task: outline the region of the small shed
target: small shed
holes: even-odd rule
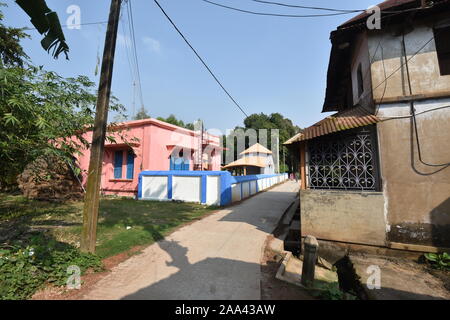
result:
[[[240,153],[240,158],[237,160],[226,165],[221,168],[231,171],[240,172],[244,175],[269,174],[275,174],[275,167],[272,152],[260,144],[257,143]]]

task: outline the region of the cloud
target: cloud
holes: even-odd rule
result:
[[[142,40],[144,44],[148,51],[152,52],[157,53],[159,54],[161,51],[161,45],[159,41],[150,37],[146,37],[148,36],[144,37],[143,36]]]

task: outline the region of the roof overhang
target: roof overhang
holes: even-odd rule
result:
[[[370,125],[379,122],[379,118],[374,115],[363,107],[359,106],[351,109],[340,112],[328,117],[305,129],[301,132],[284,143],[284,145],[291,145],[298,142],[305,141],[322,136],[359,127]]]
[[[262,157],[250,156],[252,157],[244,157],[228,164],[221,168],[226,169],[238,167],[250,167],[248,166],[264,168],[268,165]]]

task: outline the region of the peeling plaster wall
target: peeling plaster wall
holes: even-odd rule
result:
[[[377,125],[378,129],[381,169],[383,185],[383,191],[386,198],[387,220],[390,229],[388,233],[388,240],[394,242],[445,247],[450,247],[450,167],[443,166],[439,167],[429,166],[420,162],[412,118],[408,117],[403,119],[394,119],[381,122]],[[450,108],[431,110],[445,106],[450,106],[450,98],[445,99],[433,99],[415,102],[416,113],[427,112],[416,116],[422,157],[423,162],[434,164],[450,163]],[[378,116],[384,117],[410,116],[410,103],[393,103],[380,105]]]
[[[368,40],[368,48],[370,57],[374,60],[371,65],[371,72],[373,91],[373,99],[376,101],[383,101],[398,100],[398,97],[409,96],[409,89],[407,79],[407,72],[403,55],[402,42],[402,36],[394,35],[393,32],[386,32],[384,28],[380,31],[370,33]],[[408,62],[413,95],[426,95],[441,96],[445,95],[450,96],[450,76],[441,76],[436,51],[435,41],[431,40],[434,36],[432,27],[424,24],[415,27],[413,31],[405,35],[405,43],[407,58],[411,58]]]

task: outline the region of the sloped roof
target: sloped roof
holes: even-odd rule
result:
[[[347,96],[351,82],[351,65],[354,46],[358,38],[358,34],[366,31],[373,32],[367,28],[366,20],[368,15],[365,11],[341,25],[335,30],[331,32],[330,37],[332,45],[327,74],[327,84],[322,112],[339,111],[349,103]],[[400,24],[414,16],[414,21],[437,14],[450,11],[450,0],[435,0],[431,1],[427,0],[425,8],[421,8],[421,0],[389,0],[378,4],[381,10],[382,24],[392,26]],[[382,28],[386,32],[387,28]]]
[[[247,166],[253,166],[263,168],[267,166],[267,161],[268,160],[263,157],[252,156],[248,157],[244,157],[235,161],[230,163],[223,167],[225,169],[236,167]]]
[[[302,134],[303,136],[303,132],[301,132],[297,134],[292,137],[282,144],[284,145],[288,145],[293,143],[299,141],[299,140],[301,136]]]
[[[247,149],[240,153],[241,155],[246,154],[253,153],[257,153],[272,154],[272,151],[269,150],[260,144],[258,142]]]
[[[407,9],[413,7],[417,7],[421,6],[421,0],[388,0],[381,3],[377,4],[381,11],[387,11],[394,10]],[[344,23],[337,28],[344,28],[359,22],[368,17],[370,14],[366,12],[362,12],[362,13],[350,19]]]
[[[351,109],[342,111],[328,117],[305,129],[301,132],[284,143],[284,145],[294,144],[293,143],[312,139],[318,137],[337,132],[351,129],[376,123],[379,121],[379,118],[360,106]]]

